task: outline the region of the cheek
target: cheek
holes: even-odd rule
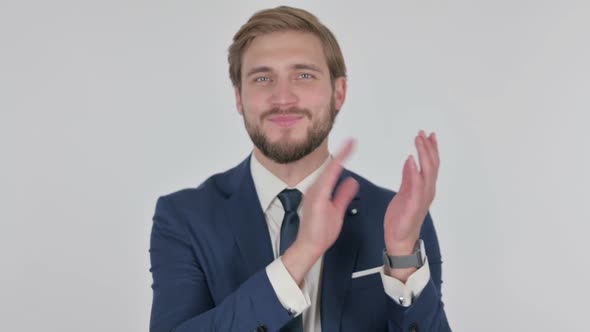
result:
[[[259,115],[263,113],[265,109],[264,108],[264,107],[249,100],[242,100],[242,111],[244,116],[248,117],[250,120],[259,118]]]
[[[265,109],[265,102],[267,98],[264,94],[260,93],[254,93],[251,91],[242,91],[242,104],[245,109],[249,112],[257,112],[259,113]]]
[[[313,95],[308,99],[308,101],[307,105],[316,112],[323,112],[327,111],[332,103],[333,98],[330,94],[322,93],[318,93]]]

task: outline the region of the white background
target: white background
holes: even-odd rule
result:
[[[151,221],[157,196],[200,184],[209,175],[230,168],[246,157],[252,146],[235,109],[225,53],[236,30],[257,10],[278,5],[276,1],[0,1],[0,331],[147,331],[151,298],[148,246]],[[313,11],[338,37],[349,69],[349,95],[332,135],[331,148],[334,152],[347,136],[357,137],[359,146],[347,166],[378,184],[397,190],[405,157],[413,152],[413,137],[421,128],[439,133],[442,160],[438,191],[432,210],[443,253],[443,296],[449,321],[455,331],[585,331],[589,292],[587,252],[590,155],[586,130],[590,121],[590,6],[587,1],[407,1],[310,1],[286,2]]]

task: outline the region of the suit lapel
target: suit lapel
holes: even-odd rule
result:
[[[355,230],[360,220],[357,216],[361,214],[360,203],[360,190],[348,207],[347,210],[340,235],[332,247],[325,253],[324,258],[321,285],[321,299],[320,303],[322,331],[339,331],[342,316],[344,301],[350,286],[351,278],[358,254],[359,242],[355,235]],[[338,184],[351,174],[344,169],[339,179]]]
[[[241,253],[250,275],[251,275],[262,269],[272,262],[274,258],[268,228],[264,217],[251,175],[250,168],[250,156],[236,168],[235,172],[230,180],[233,188],[233,193],[227,200],[225,210],[228,217],[227,222],[234,235],[236,242]]]

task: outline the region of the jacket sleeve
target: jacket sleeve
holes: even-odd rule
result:
[[[264,268],[255,273],[220,303],[215,304],[210,293],[207,279],[195,254],[187,233],[187,227],[174,209],[172,200],[167,195],[158,199],[151,232],[150,251],[153,297],[150,321],[150,332],[221,331],[234,331],[277,330],[291,318],[278,299],[271,285]]]
[[[424,221],[421,232],[421,236],[425,245],[431,273],[430,279],[418,297],[414,298],[410,307],[403,307],[389,297],[387,304],[388,318],[388,331],[394,332],[409,331],[450,332],[451,330],[447,320],[442,299],[441,286],[442,282],[441,271],[442,263],[439,245],[430,213],[428,213]]]

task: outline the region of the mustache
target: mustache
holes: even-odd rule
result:
[[[280,115],[300,115],[305,116],[309,119],[311,120],[312,115],[310,111],[308,109],[293,107],[286,109],[281,109],[277,107],[276,107],[264,112],[261,116],[261,120],[265,120],[267,118],[271,116]]]

